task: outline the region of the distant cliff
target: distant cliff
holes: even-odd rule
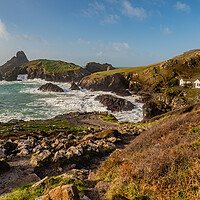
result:
[[[63,61],[50,60],[40,59],[41,60],[37,60],[31,61],[18,68],[14,68],[6,73],[5,76],[5,80],[9,81],[13,81],[17,80],[17,75],[20,74],[28,74],[28,79],[40,78],[45,80],[48,81],[63,82],[78,81],[85,76],[90,75],[90,74],[91,73],[84,69],[79,66],[72,63],[63,62]]]
[[[85,69],[90,72],[93,73],[103,71],[111,70],[115,69],[117,68],[115,68],[110,64],[106,63],[102,64],[94,62],[90,62],[86,64],[84,68]]]
[[[13,57],[3,65],[1,66],[0,67],[0,74],[2,74],[2,76],[5,76],[5,73],[11,70],[16,67],[19,67],[24,64],[28,62],[29,62],[29,61],[26,56],[24,52],[22,51],[18,51],[20,52],[17,52],[16,56]]]

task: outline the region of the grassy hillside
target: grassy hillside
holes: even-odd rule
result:
[[[118,150],[114,152],[110,158],[104,162],[98,172],[99,178],[104,181],[111,181],[111,185],[107,192],[108,199],[117,199],[120,197],[124,197],[128,199],[190,199],[200,199],[200,139],[200,107],[198,106],[194,111],[180,115],[175,115],[164,119],[157,124],[150,128],[139,136],[123,151]]]
[[[107,71],[99,72],[93,74],[94,76],[98,76],[111,75],[117,73],[123,73],[132,72],[132,73],[136,72],[140,72],[145,70],[150,66],[140,66],[142,67],[137,67],[123,68],[112,70]]]
[[[176,86],[179,84],[179,79],[182,78],[200,78],[200,49],[195,49],[197,50],[192,50],[184,53],[181,55],[175,57],[166,61],[146,66],[127,68],[123,68],[109,71],[99,72],[92,75],[90,76],[93,77],[104,76],[113,74],[117,73],[121,73],[131,82],[136,82],[142,85],[143,90],[152,91],[160,91],[161,88],[166,88]]]
[[[50,73],[52,72],[57,73],[70,71],[80,69],[81,67],[72,63],[67,63],[63,61],[51,60],[41,60],[43,59],[39,60],[32,61],[27,64],[28,68],[36,68],[45,69],[45,71]]]

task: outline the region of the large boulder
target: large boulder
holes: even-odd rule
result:
[[[90,62],[86,64],[84,68],[85,69],[90,72],[93,73],[101,71],[104,71],[116,69],[117,68],[115,68],[110,64],[106,63],[102,64],[94,62]]]
[[[15,56],[5,63],[4,65],[0,66],[0,72],[3,74],[1,75],[5,75],[5,73],[16,67],[19,67],[28,62],[28,60],[24,52],[22,51],[18,51],[20,52],[17,52],[16,56]]]
[[[149,119],[157,115],[159,115],[167,112],[170,111],[170,107],[166,104],[164,102],[160,101],[149,100],[148,103],[147,101],[145,105],[144,103],[143,109],[143,113],[144,119]]]
[[[129,111],[134,109],[135,107],[131,102],[124,99],[115,97],[116,96],[108,95],[100,95],[95,98],[95,100],[99,101],[101,103],[105,106],[106,106],[108,110],[119,112],[120,111]]]
[[[79,81],[78,85],[82,87],[83,88],[94,91],[110,91],[115,92],[127,89],[129,85],[128,81],[126,80],[122,74],[118,73],[114,74],[105,76],[98,76],[92,75],[85,77]]]
[[[46,84],[41,86],[38,90],[45,92],[64,92],[64,90],[58,86],[54,84],[50,83],[46,83]]]
[[[59,186],[51,190],[50,191],[48,194],[42,197],[41,196],[41,200],[80,200],[79,192],[76,186],[72,184],[68,184],[70,185]]]
[[[18,145],[15,143],[11,142],[7,141],[9,142],[6,142],[4,146],[5,152],[4,152],[6,156],[7,154],[7,156],[12,154],[16,154],[16,149]]]

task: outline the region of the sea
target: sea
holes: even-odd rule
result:
[[[138,97],[136,96],[122,97],[130,101],[135,105],[135,109],[131,111],[115,112],[108,111],[102,104],[94,100],[97,95],[104,94],[113,94],[109,92],[92,92],[88,90],[82,89],[80,91],[70,90],[70,83],[54,83],[64,89],[64,93],[46,92],[42,92],[38,90],[38,88],[48,82],[40,79],[35,79],[29,80],[9,82],[5,81],[0,81],[0,122],[7,122],[13,119],[24,120],[24,121],[44,119],[49,119],[61,114],[64,114],[72,112],[82,112],[103,111],[107,111],[115,116],[119,121],[123,121],[136,122],[141,121],[143,117],[143,112],[142,108],[143,104],[134,102]]]

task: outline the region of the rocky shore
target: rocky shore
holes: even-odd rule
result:
[[[130,139],[135,137],[143,132],[145,128],[138,126],[118,123],[114,116],[107,113],[72,113],[64,115],[61,115],[51,120],[31,121],[27,122],[14,120],[7,123],[0,123],[0,159],[7,163],[7,170],[0,170],[0,193],[2,194],[10,191],[14,188],[29,183],[39,181],[47,176],[49,177],[65,173],[69,173],[70,170],[74,170],[78,173],[80,169],[86,173],[87,175],[84,181],[87,181],[89,175],[110,153],[117,149],[121,149],[130,142]]]

